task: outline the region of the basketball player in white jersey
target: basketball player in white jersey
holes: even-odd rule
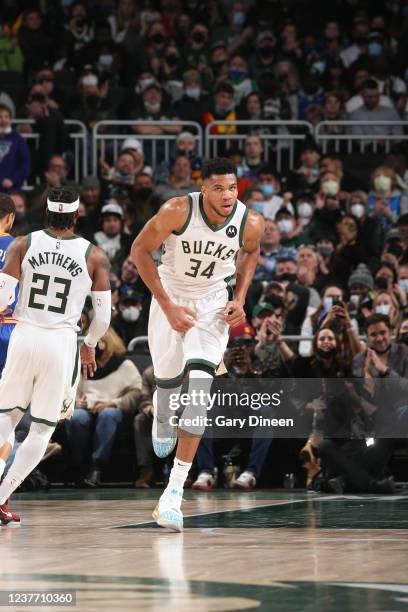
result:
[[[59,418],[69,418],[74,408],[76,391],[81,369],[77,340],[78,324],[86,297],[91,291],[94,314],[88,333],[80,351],[83,376],[92,376],[96,368],[95,346],[109,326],[111,310],[111,296],[109,280],[109,263],[105,254],[86,240],[74,234],[73,230],[78,213],[79,197],[71,188],[54,189],[48,194],[46,229],[15,239],[7,250],[5,266],[0,273],[0,313],[6,309],[15,293],[16,284],[20,282],[20,292],[14,316],[17,322],[10,341],[5,367],[0,382],[0,447],[4,444],[30,404],[31,428],[17,452],[14,461],[0,487],[0,521],[3,525],[11,522],[12,516],[4,502],[41,460]]]
[[[215,158],[204,166],[202,191],[170,199],[145,226],[132,245],[132,257],[143,280],[153,294],[149,320],[149,345],[154,368],[157,391],[154,397],[153,446],[157,455],[161,457],[167,456],[177,444],[177,431],[169,426],[169,417],[175,414],[169,411],[168,399],[170,394],[179,392],[186,367],[189,371],[189,393],[195,388],[209,392],[215,371],[222,359],[228,340],[229,328],[241,322],[245,317],[243,307],[259,256],[260,240],[264,230],[263,217],[249,209],[237,199],[237,179],[234,165],[229,159]],[[179,426],[177,451],[168,485],[161,497],[153,515],[159,525],[179,531],[184,527],[181,506],[183,488],[204,428]],[[163,244],[164,248],[161,265],[157,268],[151,254]],[[205,416],[205,406],[187,408],[190,412],[189,416]],[[233,295],[228,283],[235,275],[236,281]]]

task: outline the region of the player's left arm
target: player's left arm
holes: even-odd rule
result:
[[[26,241],[26,237],[18,237],[9,244],[6,253],[6,260],[3,268],[0,272],[0,313],[5,314],[5,310],[9,304],[15,299],[15,292],[21,273],[22,245]]]
[[[234,299],[228,302],[223,313],[224,318],[229,325],[234,326],[245,320],[244,306],[247,292],[251,284],[260,253],[260,241],[264,232],[264,221],[263,217],[254,211],[249,211],[245,224],[243,236],[243,245],[238,254],[237,261],[236,284],[234,295]]]

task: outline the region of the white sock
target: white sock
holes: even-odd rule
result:
[[[0,458],[0,480],[4,472],[6,463],[3,459]]]
[[[183,489],[186,480],[191,467],[192,463],[188,463],[175,458],[174,461],[173,467],[171,471],[169,481],[166,490],[169,490],[173,488],[179,489]]]
[[[0,505],[4,504],[13,492],[38,464],[43,456],[49,440],[55,428],[39,423],[32,423],[28,434],[17,451],[14,461],[0,487]]]

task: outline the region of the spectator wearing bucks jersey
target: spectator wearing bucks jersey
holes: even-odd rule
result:
[[[133,243],[131,254],[141,277],[153,294],[149,319],[148,334],[157,390],[153,398],[154,413],[152,437],[154,451],[161,457],[167,456],[177,444],[177,432],[169,405],[170,394],[179,394],[185,369],[189,369],[188,393],[209,393],[216,367],[221,363],[228,340],[229,328],[243,321],[245,317],[243,307],[259,256],[260,240],[264,230],[263,218],[237,199],[237,179],[235,167],[229,159],[216,158],[207,162],[203,172],[203,184],[200,192],[170,199],[145,226]],[[199,406],[187,405],[179,423],[177,452],[168,484],[153,514],[158,524],[180,532],[183,527],[181,503],[184,484],[205,426],[191,427],[187,419],[197,417],[196,422],[205,422],[206,403]],[[151,254],[163,244],[164,248],[161,265],[157,268]],[[235,275],[236,279],[234,295],[228,283]]]
[[[95,346],[107,329],[110,321],[111,301],[108,260],[105,254],[86,240],[74,234],[73,229],[78,214],[79,200],[78,194],[70,188],[50,190],[47,199],[47,212],[46,229],[15,239],[8,248],[4,267],[0,274],[0,313],[6,309],[19,281],[19,295],[15,316],[17,322],[10,341],[5,367],[0,382],[0,447],[4,444],[21,419],[29,404],[32,423],[28,434],[16,453],[14,461],[0,487],[0,520],[3,525],[11,522],[12,516],[4,502],[41,460],[59,418],[69,418],[73,412],[76,389],[79,381],[80,368],[77,338],[78,324],[87,294],[91,291],[94,314],[84,343],[81,347],[82,374],[93,376],[95,369]]]

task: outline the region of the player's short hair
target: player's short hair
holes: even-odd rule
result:
[[[204,180],[211,177],[212,175],[235,174],[236,176],[236,168],[234,164],[230,159],[226,158],[217,157],[209,160],[204,164],[203,175]]]
[[[11,213],[15,213],[16,212],[15,205],[12,199],[9,195],[2,193],[0,193],[0,219],[2,219]]]
[[[58,230],[66,230],[71,229],[74,227],[78,212],[77,211],[70,213],[63,213],[53,212],[46,208],[46,226]],[[50,189],[46,197],[53,202],[70,203],[75,202],[79,196],[75,189],[68,187]]]

